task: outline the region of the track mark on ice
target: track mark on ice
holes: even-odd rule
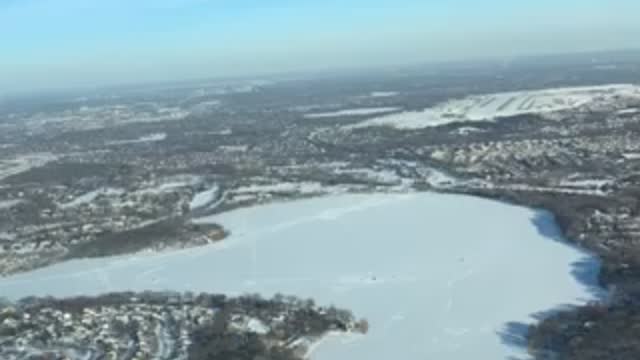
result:
[[[156,273],[161,271],[164,270],[165,267],[155,267],[141,273],[136,276],[136,280],[140,280],[145,278]]]
[[[460,277],[452,279],[446,283],[448,288],[452,288],[458,283],[466,280],[472,276],[473,276],[475,272],[472,270],[468,270],[467,272]]]
[[[95,272],[101,283],[105,289],[106,292],[110,292],[113,288],[110,278],[107,272],[103,269],[97,269],[93,272]]]
[[[449,299],[448,300],[446,306],[446,313],[450,313],[453,307],[453,299],[451,298]]]
[[[444,331],[446,334],[451,336],[458,337],[463,336],[471,332],[471,330],[467,328],[445,328]]]
[[[394,324],[395,323],[399,322],[404,321],[406,317],[403,313],[396,313],[388,320],[382,328],[381,331],[382,333],[386,333]]]

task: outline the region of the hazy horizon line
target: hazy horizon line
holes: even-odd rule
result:
[[[424,67],[461,66],[484,63],[495,64],[511,63],[542,58],[581,57],[604,55],[627,55],[638,56],[640,61],[640,47],[628,48],[556,52],[552,53],[546,52],[507,56],[495,55],[461,59],[422,61],[382,65],[358,66],[338,66],[330,68],[320,68],[300,70],[264,72],[249,73],[245,75],[217,76],[196,76],[173,80],[165,79],[134,81],[118,81],[111,83],[101,83],[81,85],[39,87],[31,89],[0,91],[0,100],[33,96],[43,96],[86,91],[101,92],[106,91],[129,90],[164,86],[173,89],[180,85],[196,86],[198,82],[209,83],[219,83],[223,85],[235,82],[245,82],[261,80],[274,81],[295,80],[286,78],[296,77],[300,80],[306,80],[326,76],[365,74],[377,71],[399,71]]]

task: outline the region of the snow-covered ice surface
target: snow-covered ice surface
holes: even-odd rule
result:
[[[30,295],[66,296],[128,290],[162,290],[222,292],[232,295],[257,292],[265,296],[281,293],[314,298],[317,304],[331,304],[353,310],[357,316],[367,318],[370,324],[369,334],[356,337],[328,337],[315,348],[311,358],[318,360],[433,359],[506,359],[512,356],[525,357],[525,350],[509,345],[501,334],[509,322],[532,323],[532,314],[566,304],[580,304],[595,298],[597,261],[563,242],[551,217],[547,213],[467,196],[413,193],[409,194],[341,195],[241,209],[200,220],[221,223],[232,232],[225,241],[203,247],[150,255],[134,255],[105,259],[75,260],[0,280],[0,294],[14,299]]]
[[[345,116],[355,116],[372,115],[396,111],[400,108],[394,107],[376,107],[374,108],[360,108],[348,109],[330,112],[314,113],[305,114],[304,117],[310,119],[327,118]]]
[[[345,129],[361,128],[371,126],[391,126],[401,129],[418,129],[427,127],[438,126],[456,122],[490,121],[498,118],[532,113],[543,114],[578,108],[587,105],[601,104],[616,101],[619,97],[640,99],[640,86],[617,84],[600,86],[562,88],[527,91],[510,92],[471,96],[461,99],[451,100],[420,111],[403,112],[386,115],[367,120],[358,124],[346,126]]]

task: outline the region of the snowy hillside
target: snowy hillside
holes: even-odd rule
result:
[[[378,117],[344,128],[358,128],[372,126],[391,126],[402,129],[415,129],[443,125],[454,122],[465,122],[493,120],[498,118],[530,113],[545,114],[587,106],[609,105],[621,98],[629,98],[640,99],[640,87],[632,85],[609,85],[605,86],[565,88],[514,92],[472,96],[462,99],[455,99],[418,112],[409,112],[397,113]]]

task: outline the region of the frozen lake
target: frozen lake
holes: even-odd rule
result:
[[[212,218],[232,231],[230,239],[211,246],[163,254],[74,261],[0,280],[0,294],[13,298],[34,295],[66,296],[128,290],[185,290],[235,294],[258,292],[269,297],[277,292],[315,298],[317,304],[332,304],[353,310],[356,316],[367,318],[371,326],[367,336],[327,338],[311,355],[317,360],[429,359],[506,359],[511,356],[526,357],[524,350],[510,345],[506,337],[517,342],[517,333],[503,336],[509,322],[532,323],[532,314],[566,304],[579,304],[594,299],[598,290],[594,287],[597,261],[560,241],[557,230],[549,214],[472,197],[434,194],[345,195],[243,209]]]

